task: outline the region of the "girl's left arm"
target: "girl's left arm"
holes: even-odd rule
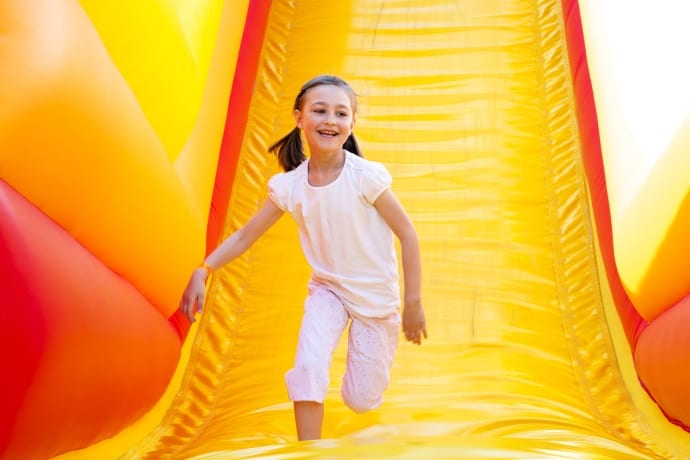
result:
[[[422,336],[427,338],[425,317],[421,299],[421,259],[418,236],[411,220],[392,190],[386,189],[377,199],[374,204],[379,213],[400,241],[402,259],[404,287],[403,331],[408,341],[421,345]]]

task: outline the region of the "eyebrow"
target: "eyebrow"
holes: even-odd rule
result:
[[[315,101],[310,104],[311,106],[318,105],[329,105],[327,102],[323,101],[317,101],[319,100]],[[347,108],[345,109],[351,110],[351,108],[349,105],[343,104],[337,104],[336,107],[339,108]]]

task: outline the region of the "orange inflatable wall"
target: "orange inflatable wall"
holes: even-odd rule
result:
[[[176,313],[179,297],[190,272],[205,255],[208,229],[218,232],[223,220],[210,219],[212,209],[227,203],[227,196],[214,196],[214,186],[231,184],[236,152],[220,148],[248,2],[201,1],[197,2],[56,0],[48,2],[13,0],[0,3],[0,174],[0,346],[6,351],[0,404],[0,458],[41,459],[86,446],[109,437],[141,418],[161,397],[177,367],[188,324]],[[226,165],[226,175],[215,176],[220,160]]]

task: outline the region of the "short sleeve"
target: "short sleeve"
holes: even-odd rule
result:
[[[373,204],[377,200],[381,193],[390,187],[392,183],[392,178],[390,174],[382,164],[374,162],[370,162],[367,168],[363,171],[361,188],[363,195],[368,202]]]
[[[270,200],[281,210],[286,211],[287,209],[287,200],[288,190],[286,178],[286,173],[279,173],[270,178],[268,184],[268,195]]]

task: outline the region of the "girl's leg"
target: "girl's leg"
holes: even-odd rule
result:
[[[295,424],[296,422],[298,441],[320,439],[324,413],[324,404],[312,401],[297,401],[293,402],[294,408]]]
[[[328,289],[315,283],[309,283],[309,295],[305,303],[294,366],[285,376],[289,396],[294,404],[298,438],[302,440],[320,438],[323,419],[323,403],[328,390],[332,355],[347,324],[349,316],[341,301]]]
[[[358,413],[374,409],[381,404],[383,391],[388,387],[390,380],[390,372],[395,352],[397,348],[400,324],[400,317],[397,312],[385,318],[368,318],[351,314],[352,320],[349,331],[347,365],[341,391],[344,402],[349,408]]]

